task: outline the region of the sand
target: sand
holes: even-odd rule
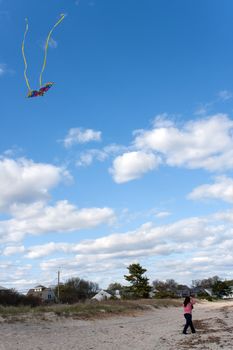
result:
[[[232,331],[233,321],[233,301],[223,301],[219,302],[205,302],[197,303],[193,312],[193,322],[196,328],[197,334],[182,335],[182,330],[184,323],[182,308],[174,307],[154,309],[132,316],[119,316],[94,320],[75,320],[70,318],[66,318],[42,320],[27,320],[13,323],[0,319],[0,350],[56,350],[71,350],[73,349],[84,350],[94,349],[99,350],[126,350],[130,349],[139,350],[155,350],[210,349],[216,350],[223,349],[228,350],[233,349]]]

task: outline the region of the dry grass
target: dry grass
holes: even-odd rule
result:
[[[68,305],[60,304],[48,306],[41,306],[33,308],[24,306],[14,307],[6,307],[0,306],[0,316],[9,322],[16,321],[23,321],[26,319],[35,317],[38,319],[51,319],[53,314],[54,317],[71,317],[77,319],[87,319],[100,318],[118,315],[133,315],[141,311],[151,310],[155,308],[181,306],[181,300],[169,299],[164,299],[160,300],[152,299],[142,299],[140,300],[114,300],[99,302],[90,301],[83,303],[79,303],[72,305]]]

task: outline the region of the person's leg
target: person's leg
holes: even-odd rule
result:
[[[195,329],[192,322],[192,316],[191,314],[190,322],[190,326],[192,333],[196,333]]]
[[[185,320],[186,318],[186,323],[183,330],[183,334],[187,334],[187,330],[189,326],[189,314],[184,314]]]

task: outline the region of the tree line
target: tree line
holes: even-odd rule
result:
[[[135,263],[128,266],[128,274],[124,275],[125,280],[129,283],[126,286],[116,282],[109,285],[107,289],[108,290],[113,292],[117,290],[119,291],[122,298],[127,299],[146,298],[151,297],[151,292],[156,290],[154,297],[159,298],[170,298],[177,297],[177,291],[188,287],[177,283],[174,279],[167,279],[166,281],[154,280],[151,286],[145,274],[147,270],[138,263]],[[76,277],[69,279],[64,283],[58,286],[56,286],[54,291],[58,301],[62,303],[72,304],[92,298],[99,290],[99,286],[97,283]],[[216,297],[221,297],[229,295],[232,291],[233,284],[233,280],[223,281],[217,276],[216,276],[205,279],[192,281],[192,288],[198,290],[197,296],[204,297],[203,291],[210,288]],[[14,290],[8,290],[0,293],[0,305],[25,305],[36,306],[41,304],[41,299],[32,295],[23,295]]]

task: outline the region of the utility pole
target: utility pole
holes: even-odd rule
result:
[[[60,302],[60,272],[58,269],[58,277],[57,290],[57,294],[58,302]]]

